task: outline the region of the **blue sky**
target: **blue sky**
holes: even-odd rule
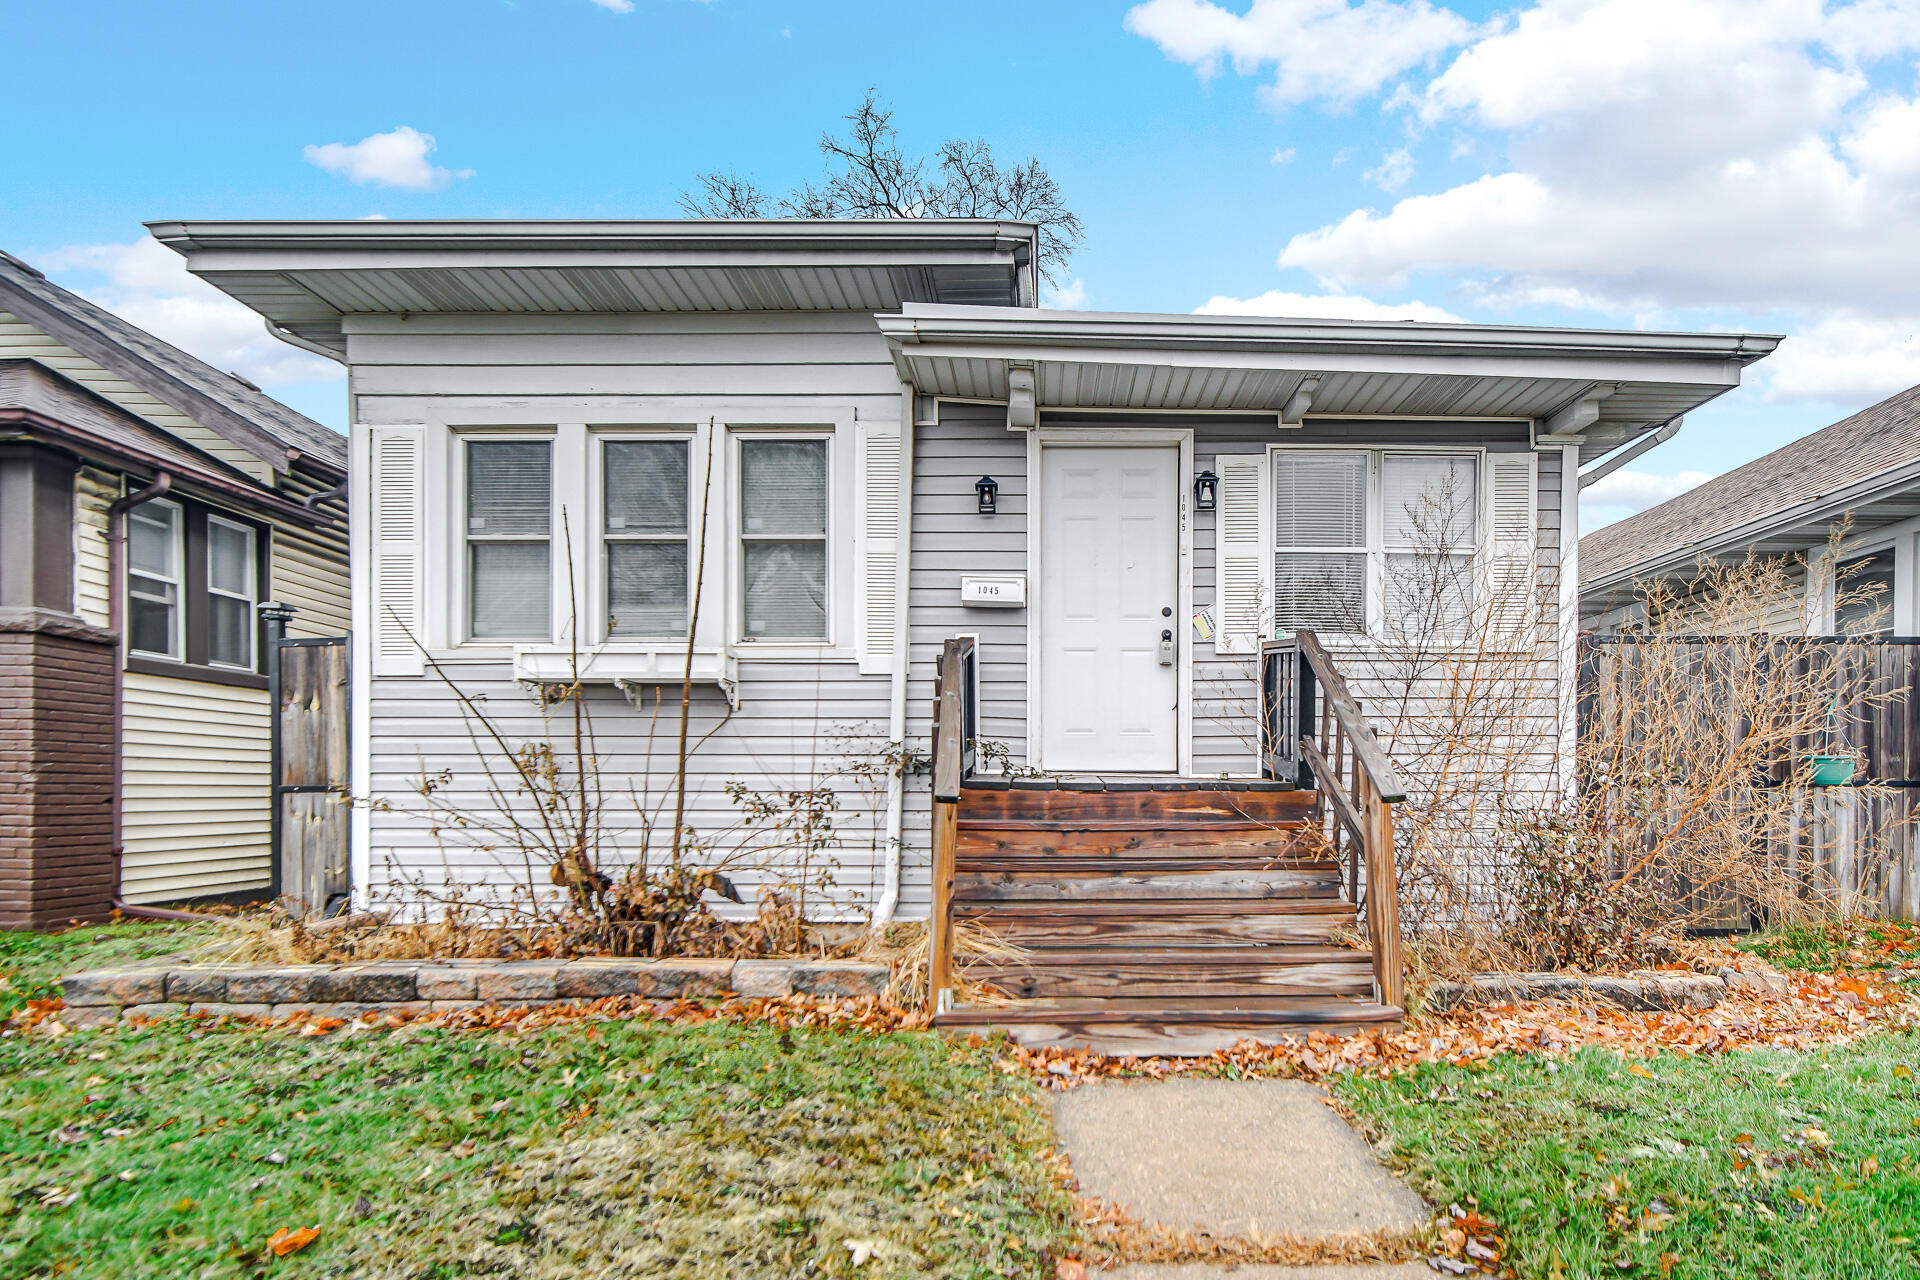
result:
[[[142,220],[179,217],[674,217],[676,196],[700,170],[723,166],[778,188],[817,172],[816,140],[872,86],[893,103],[905,145],[929,149],[945,136],[982,135],[1002,157],[1039,156],[1086,221],[1087,236],[1059,303],[1115,310],[1261,310],[1637,327],[1745,329],[1794,335],[1749,381],[1596,496],[1589,520],[1614,518],[1920,380],[1920,105],[1914,103],[1920,0],[1530,0],[1508,5],[1422,0],[1152,0],[1144,4],[782,4],[732,0],[462,0],[282,6],[255,3],[14,7],[9,16],[11,100],[59,126],[17,131],[0,200],[0,246],[336,427],[346,415],[338,369],[276,344],[143,241]]]

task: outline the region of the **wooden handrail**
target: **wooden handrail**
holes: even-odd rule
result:
[[[1341,675],[1312,631],[1302,630],[1297,635],[1300,651],[1312,668],[1324,692],[1324,696],[1361,766],[1370,774],[1384,801],[1394,803],[1405,799],[1406,792],[1388,755],[1364,720]]]
[[[1349,864],[1345,879],[1350,897],[1359,898],[1362,865],[1365,873],[1364,901],[1376,988],[1381,1002],[1398,1006],[1404,1002],[1403,951],[1397,909],[1397,877],[1392,806],[1406,798],[1406,790],[1393,763],[1369,725],[1332,658],[1311,631],[1302,630],[1287,642],[1270,641],[1262,644],[1259,680],[1262,697],[1272,699],[1263,709],[1263,758],[1273,773],[1283,760],[1305,764],[1299,775],[1301,786],[1311,780],[1326,799],[1337,858],[1341,836],[1347,837]],[[1298,732],[1297,745],[1274,740],[1291,723]],[[1284,680],[1267,663],[1291,663],[1291,674]],[[1320,705],[1316,716],[1313,705],[1316,684]],[[1350,767],[1350,780],[1341,776]]]
[[[937,671],[932,740],[932,900],[929,927],[929,1010],[939,1012],[954,986],[951,909],[957,840],[958,809],[970,755],[969,729],[974,723],[971,674],[975,642],[971,637],[955,637],[944,642]]]

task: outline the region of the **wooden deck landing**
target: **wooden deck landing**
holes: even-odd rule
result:
[[[1269,783],[1067,780],[1040,786],[972,783],[960,791],[951,916],[1024,950],[1020,958],[962,960],[965,980],[989,984],[1010,999],[949,1008],[936,1016],[937,1026],[1005,1029],[1021,1044],[1085,1047],[1120,1054],[1199,1055],[1249,1038],[1273,1043],[1305,1032],[1397,1025],[1400,1009],[1375,1002],[1372,958],[1320,833],[1319,796]]]

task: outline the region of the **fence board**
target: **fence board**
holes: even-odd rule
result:
[[[345,639],[282,641],[279,653],[279,763],[275,781],[280,817],[280,882],[282,897],[290,909],[312,913],[322,910],[332,898],[347,892],[350,884],[348,778],[349,682]]]
[[[1796,787],[1784,826],[1757,836],[1770,862],[1787,870],[1809,896],[1832,897],[1860,911],[1920,920],[1920,746],[1920,639],[1798,638],[1777,644],[1760,637],[1694,638],[1582,637],[1579,670],[1580,729],[1585,739],[1624,723],[1636,737],[1658,731],[1660,714],[1632,692],[1645,687],[1648,643],[1687,646],[1682,662],[1696,680],[1716,681],[1741,662],[1790,661],[1797,673],[1807,672],[1815,660],[1829,664],[1831,688],[1845,693],[1833,713],[1843,742],[1863,753],[1863,763],[1851,785]],[[1823,735],[1795,737],[1790,752],[1766,767],[1773,783],[1787,786],[1796,757],[1827,747]],[[1731,928],[1756,923],[1751,905],[1707,897],[1717,921]],[[1747,728],[1730,715],[1725,731],[1732,739]]]

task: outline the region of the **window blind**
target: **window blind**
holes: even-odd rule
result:
[[[470,633],[475,639],[546,640],[551,638],[551,577],[552,489],[550,441],[468,441],[467,446],[467,512]]]
[[[603,498],[609,636],[684,636],[689,615],[689,445],[685,439],[644,441],[609,441],[605,444]]]

